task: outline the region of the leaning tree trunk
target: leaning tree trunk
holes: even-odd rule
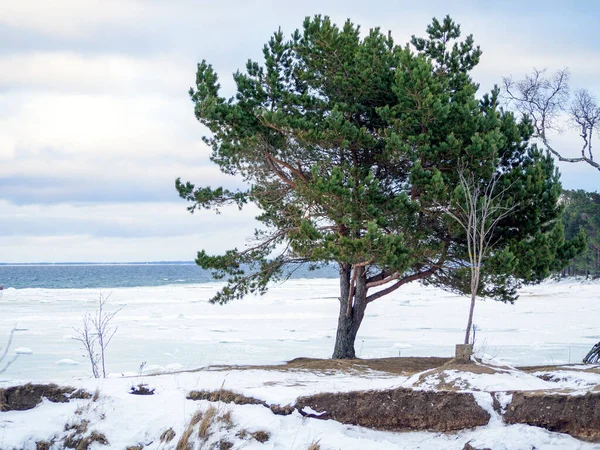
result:
[[[356,358],[355,348],[354,346],[357,333],[363,318],[366,307],[366,272],[364,267],[355,267],[356,273],[354,277],[351,278],[352,266],[348,264],[342,264],[340,268],[340,306],[337,331],[334,351],[332,357],[334,359],[352,359]],[[351,296],[352,284],[356,285]]]
[[[477,295],[480,277],[481,259],[476,263],[476,267],[471,267],[471,299],[468,320],[465,336],[464,344],[469,344],[470,334],[473,322],[473,317],[476,298]]]

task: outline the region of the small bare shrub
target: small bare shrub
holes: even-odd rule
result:
[[[136,386],[131,386],[130,389],[130,393],[136,395],[153,395],[155,391],[155,388],[150,388],[145,384],[141,383]]]
[[[75,340],[79,341],[83,345],[91,365],[93,376],[99,379],[100,373],[104,379],[106,376],[106,371],[105,362],[106,350],[118,328],[110,324],[116,315],[124,306],[119,307],[116,311],[106,313],[104,309],[107,301],[110,297],[110,293],[107,297],[99,296],[98,308],[94,314],[87,313],[82,316],[82,328],[73,327],[76,334]]]

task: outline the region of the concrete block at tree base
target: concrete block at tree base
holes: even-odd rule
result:
[[[455,352],[455,362],[464,364],[471,363],[471,357],[473,354],[473,344],[457,344]]]

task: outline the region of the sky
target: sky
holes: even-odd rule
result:
[[[236,180],[221,174],[209,160],[209,151],[200,138],[207,132],[195,119],[188,91],[194,82],[196,64],[204,58],[216,68],[225,94],[233,94],[232,72],[242,69],[249,58],[260,61],[262,46],[279,26],[288,35],[300,27],[305,16],[317,14],[330,15],[339,25],[349,18],[365,30],[377,26],[391,31],[396,43],[406,43],[412,34],[422,36],[432,17],[452,16],[483,50],[481,62],[472,75],[486,92],[508,75],[520,78],[535,67],[553,71],[566,67],[570,68],[572,89],[587,88],[600,99],[600,42],[597,32],[600,4],[595,1],[419,1],[363,1],[171,0],[0,0],[0,263],[55,262],[191,261],[202,247],[212,253],[246,245],[257,209],[226,209],[219,215],[206,211],[191,215],[173,187],[177,176],[200,185],[236,185]],[[565,189],[600,190],[600,173],[587,165],[559,164]],[[557,136],[553,142],[567,154],[575,154],[580,145],[576,135],[568,132]]]

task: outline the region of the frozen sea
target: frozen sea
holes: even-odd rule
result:
[[[31,275],[30,287],[8,281],[6,266],[0,266],[1,283],[6,287],[0,294],[0,346],[13,326],[17,328],[11,349],[29,348],[33,353],[21,355],[0,380],[57,381],[90,376],[90,370],[80,343],[74,340],[74,327],[80,326],[82,315],[95,310],[99,295],[109,296],[107,310],[124,307],[113,320],[118,329],[107,351],[107,371],[114,373],[136,373],[143,362],[146,371],[190,369],[219,364],[256,364],[279,363],[298,357],[326,358],[331,354],[336,331],[338,282],[335,278],[296,278],[275,286],[264,296],[252,296],[224,305],[211,305],[207,301],[221,285],[211,282],[192,265],[169,268],[169,275],[156,275],[160,265],[150,269],[152,283],[134,280],[132,270],[144,273],[143,265],[95,266],[70,266],[71,284],[54,280],[51,288],[39,275],[39,266],[30,266],[38,276]],[[514,305],[485,300],[478,301],[475,311],[476,351],[512,365],[558,364],[579,362],[599,338],[600,283],[577,280],[563,280],[524,287]],[[414,283],[370,304],[356,342],[357,356],[364,358],[402,356],[452,356],[455,344],[462,341],[469,303],[467,298]],[[103,283],[89,282],[98,267],[107,267],[128,283],[111,281],[109,276],[95,276]],[[18,266],[20,281],[27,272],[25,266]],[[332,273],[299,275],[329,277]]]

